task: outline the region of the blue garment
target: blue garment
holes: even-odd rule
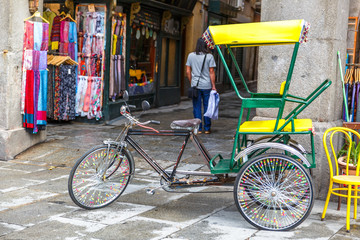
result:
[[[48,75],[48,71],[46,70],[40,70],[40,80],[39,89],[38,102],[37,109],[38,107],[37,120],[37,125],[46,125],[46,121],[47,101],[47,95]]]
[[[78,51],[77,36],[77,32],[76,23],[74,22],[69,22],[69,33],[68,35],[69,39],[69,43],[74,43],[74,61],[78,62]],[[78,66],[76,66],[76,79],[78,79]],[[70,44],[69,45],[70,47]]]
[[[33,50],[40,51],[41,49],[42,40],[43,30],[43,26],[42,22],[34,22],[34,46]]]
[[[207,117],[203,117],[203,113],[204,113],[207,111],[208,105],[211,89],[198,89],[199,93],[199,94],[197,98],[193,98],[193,110],[194,118],[202,119],[200,120],[203,122],[201,122],[199,127],[199,131],[202,131],[203,129],[202,123],[205,123],[204,124],[204,131],[210,131],[211,125],[211,119]],[[204,109],[202,112],[202,104]]]

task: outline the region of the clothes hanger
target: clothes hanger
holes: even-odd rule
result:
[[[23,20],[26,21],[34,17],[36,17],[41,18],[44,22],[49,23],[46,19],[41,16],[40,12],[36,11],[33,15]]]
[[[66,16],[59,21],[61,21],[66,20],[64,19],[68,18],[72,21],[76,23],[77,23],[76,20],[73,19],[70,14],[66,14]]]

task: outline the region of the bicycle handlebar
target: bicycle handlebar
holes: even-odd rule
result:
[[[140,122],[136,117],[132,116],[130,112],[126,111],[126,109],[127,107],[136,108],[136,107],[132,105],[128,105],[126,106],[122,106],[120,109],[120,113],[125,117],[131,122],[131,124],[142,126],[143,126],[147,125],[151,123],[151,124],[155,124],[160,125],[160,121],[153,120],[149,120],[144,122]]]

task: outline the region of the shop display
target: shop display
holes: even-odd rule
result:
[[[66,15],[63,13],[50,19],[50,25],[52,25],[49,45],[52,52],[54,54],[66,56],[70,56],[73,60],[77,61],[77,53],[78,49],[77,42],[77,25],[75,20],[68,14]],[[45,14],[50,17],[54,16],[50,13]]]
[[[23,58],[22,65],[22,79],[21,110],[21,114],[23,114],[23,126],[33,132],[31,133],[36,133],[46,125],[46,118],[47,80],[48,74],[46,69],[47,67],[48,34],[49,24],[46,20],[42,18],[39,12],[37,12],[28,19],[25,19],[24,26]],[[35,22],[28,20],[33,17],[41,17],[45,22]]]
[[[102,104],[104,72],[104,61],[106,13],[106,5],[91,5],[78,5],[76,9],[76,18],[78,30],[78,59],[79,65],[76,91],[75,110],[77,116],[87,117],[89,119],[94,119],[99,120],[102,116]]]
[[[114,13],[112,19],[112,37],[111,54],[110,71],[109,94],[110,100],[114,101],[122,95],[122,91],[126,90],[125,77],[125,65],[124,63],[126,50],[126,15],[121,13]]]
[[[72,18],[70,15],[66,15],[65,17],[60,20],[60,32],[59,53],[61,55],[70,56],[73,60],[77,61],[77,54],[78,50],[77,41],[77,33],[76,22]]]

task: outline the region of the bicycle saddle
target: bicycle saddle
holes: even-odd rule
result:
[[[201,122],[201,120],[196,118],[195,119],[181,120],[176,120],[171,123],[170,126],[173,129],[192,129],[197,127]]]

